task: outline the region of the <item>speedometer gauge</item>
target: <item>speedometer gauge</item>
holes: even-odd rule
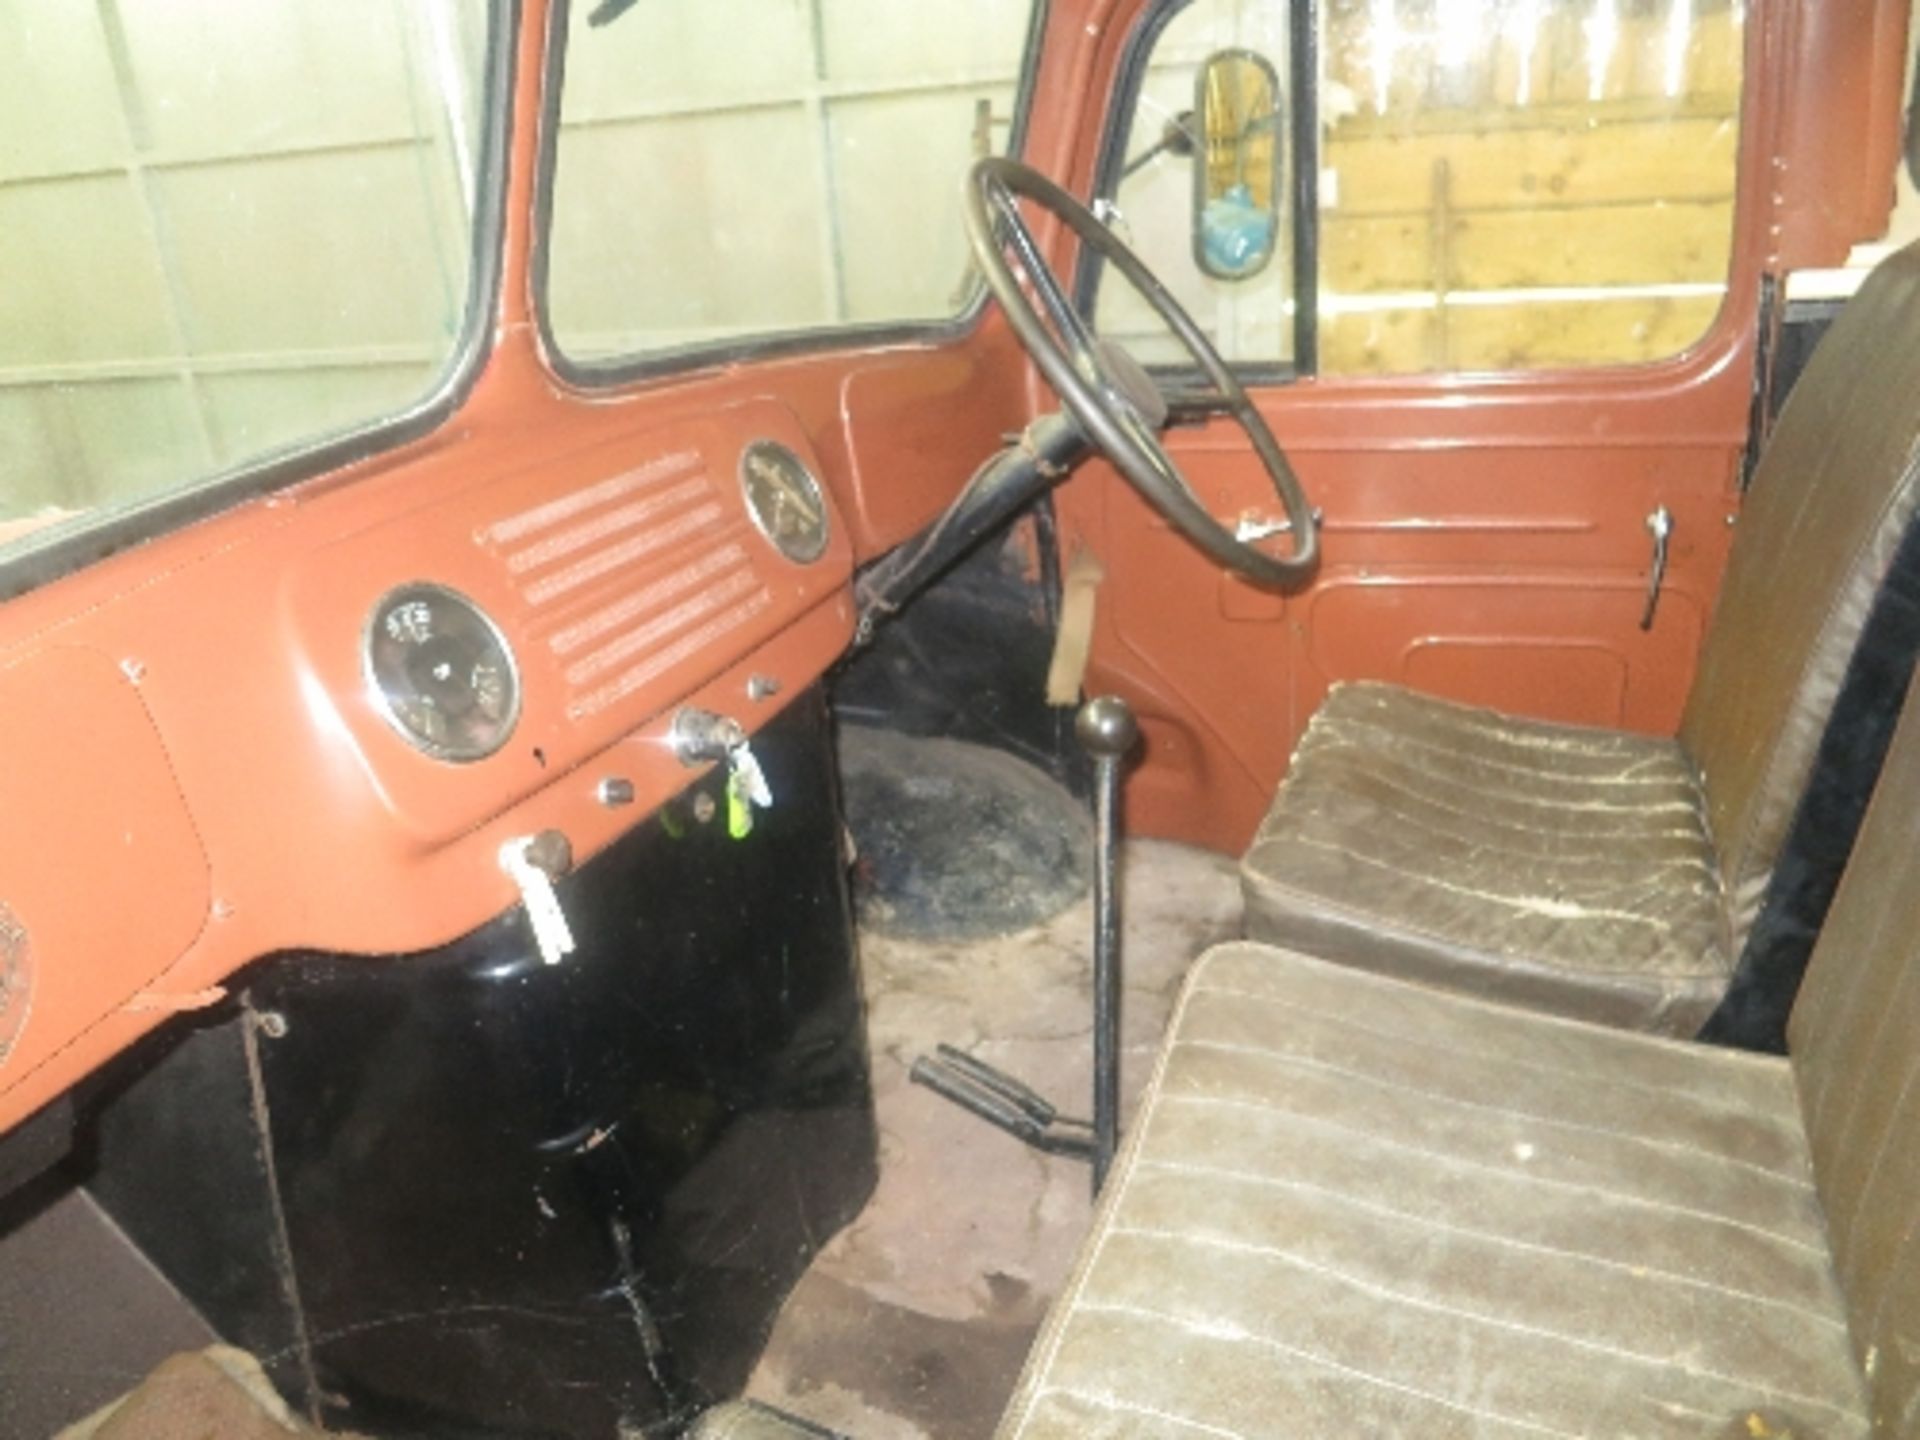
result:
[[[759,530],[789,560],[803,564],[818,560],[827,548],[829,536],[827,505],[819,483],[793,451],[774,441],[764,440],[748,445],[741,459],[741,481],[749,514]]]
[[[438,585],[417,582],[390,592],[375,606],[365,638],[365,667],[375,697],[390,722],[413,746],[438,759],[459,762],[478,760],[498,750],[508,740],[519,714],[520,684],[511,650],[497,626],[466,597]]]

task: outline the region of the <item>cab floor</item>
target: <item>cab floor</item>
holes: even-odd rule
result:
[[[1087,1166],[1038,1154],[907,1081],[910,1062],[944,1040],[1025,1079],[1071,1113],[1087,1113],[1090,1078],[1090,914],[1084,808],[1037,771],[1002,754],[948,741],[868,743],[846,786],[850,828],[884,882],[866,884],[859,937],[881,1145],[880,1183],[862,1215],[828,1245],[788,1300],[747,1394],[856,1440],[964,1440],[991,1435],[1049,1303],[1061,1287],[1091,1214]],[[0,1207],[0,1440],[42,1440],[113,1401],[168,1356],[202,1351],[218,1338],[85,1194],[53,1177]],[[1188,964],[1207,945],[1240,932],[1237,870],[1227,858],[1167,842],[1135,841],[1123,847],[1124,1116],[1143,1083]],[[240,1434],[231,1423],[192,1420],[232,1388],[180,1373],[170,1387],[196,1402],[187,1430],[142,1428],[153,1416],[122,1416],[120,1433]],[[1001,933],[977,934],[983,899],[996,906]],[[964,831],[957,843],[940,843],[940,821]]]
[[[1040,1155],[907,1081],[909,1063],[941,1040],[968,1050],[1033,1084],[1069,1113],[1086,1114],[1090,1079],[1090,903],[1083,895],[1050,919],[1006,935],[953,941],[907,938],[863,922],[860,935],[881,1143],[880,1184],[862,1216],[827,1247],[789,1299],[747,1394],[859,1440],[968,1440],[991,1434],[1047,1308],[1061,1287],[1090,1219],[1089,1172],[1084,1163]],[[1143,1085],[1185,970],[1202,948],[1239,933],[1241,910],[1235,865],[1223,856],[1165,842],[1135,841],[1122,850],[1124,1005],[1123,1119]]]

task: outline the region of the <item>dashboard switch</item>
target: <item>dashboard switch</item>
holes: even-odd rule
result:
[[[535,836],[510,838],[500,849],[499,863],[519,889],[543,961],[550,965],[559,963],[577,947],[553,882],[571,866],[571,847],[565,836],[551,829]]]
[[[726,759],[747,740],[746,732],[739,722],[729,717],[694,707],[684,707],[675,714],[668,738],[681,763],[691,766]]]
[[[728,830],[734,839],[744,839],[753,831],[753,811],[771,808],[773,796],[757,757],[753,754],[745,728],[735,719],[694,707],[684,708],[675,714],[669,737],[677,756],[688,766],[714,761],[725,762],[727,769]]]

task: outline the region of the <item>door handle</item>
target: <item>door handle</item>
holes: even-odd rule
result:
[[[1671,511],[1662,503],[1646,517],[1645,525],[1652,538],[1653,547],[1646,600],[1639,627],[1645,632],[1652,628],[1661,588],[1668,563],[1669,545],[1673,524]]]
[[[1291,533],[1293,527],[1290,519],[1285,517],[1271,518],[1260,517],[1247,511],[1238,519],[1233,531],[1235,540],[1244,544],[1254,542],[1277,535]],[[1314,507],[1311,513],[1316,528],[1322,523],[1324,516],[1320,507]]]

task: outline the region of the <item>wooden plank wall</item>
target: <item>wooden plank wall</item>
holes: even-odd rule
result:
[[[1398,52],[1385,115],[1378,113],[1365,24],[1372,12],[1357,2],[1333,8],[1329,40],[1329,90],[1351,107],[1327,132],[1322,163],[1333,174],[1322,219],[1322,368],[1337,373],[1523,368],[1548,364],[1643,360],[1675,353],[1702,335],[1719,306],[1730,253],[1740,60],[1740,21],[1725,4],[1686,10],[1691,32],[1675,86],[1668,45],[1671,11],[1665,2],[1623,5],[1596,101],[1591,6],[1562,5],[1537,38],[1524,104],[1513,34],[1494,31],[1466,62],[1443,63],[1431,38]]]

